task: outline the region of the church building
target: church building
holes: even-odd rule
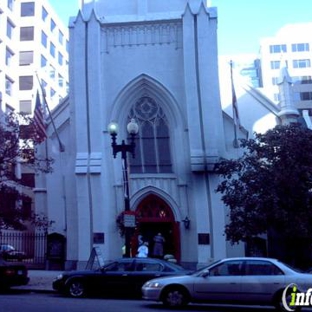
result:
[[[250,109],[247,117],[240,118],[243,126],[244,118],[249,127],[233,131],[235,124],[231,115],[221,107],[217,45],[217,9],[209,6],[202,0],[168,0],[164,1],[144,0],[125,1],[121,0],[86,0],[76,18],[70,20],[70,96],[53,110],[48,129],[47,149],[49,156],[55,159],[53,174],[37,175],[35,195],[37,211],[45,213],[54,224],[48,231],[64,236],[66,244],[66,268],[84,268],[94,247],[99,247],[105,261],[121,257],[128,247],[131,256],[135,256],[140,237],[149,244],[149,253],[153,257],[153,237],[160,232],[165,240],[163,253],[172,255],[180,263],[189,267],[201,266],[220,258],[244,254],[244,246],[233,247],[225,240],[224,229],[227,218],[226,208],[215,191],[220,179],[213,171],[215,163],[224,158],[238,157],[241,151],[232,144],[236,136],[246,139],[258,116],[250,116],[257,108]],[[269,115],[273,123],[278,117],[278,108],[250,87],[245,93],[244,101],[259,108],[257,112],[263,116]],[[131,150],[131,137],[127,131],[127,126],[131,121],[136,123],[138,132],[134,137],[135,148]],[[111,122],[118,123],[118,133],[112,136],[120,149],[113,151],[112,140],[108,127]],[[130,147],[128,151],[122,151],[122,145]]]

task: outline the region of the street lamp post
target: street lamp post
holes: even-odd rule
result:
[[[123,163],[123,179],[125,196],[124,197],[124,207],[125,213],[130,212],[130,204],[129,183],[128,172],[127,153],[131,153],[133,158],[135,157],[135,137],[138,132],[139,128],[138,124],[137,124],[133,118],[127,125],[127,130],[130,135],[130,144],[126,144],[124,139],[120,145],[116,143],[118,131],[118,124],[112,121],[108,126],[108,130],[111,136],[112,140],[111,147],[112,145],[113,155],[115,159],[117,154],[117,153],[121,152],[121,156]],[[131,228],[127,223],[126,225],[124,219],[125,233],[125,256],[130,258],[130,248],[131,232]]]

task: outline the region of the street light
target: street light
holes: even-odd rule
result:
[[[112,140],[112,145],[111,143],[114,158],[116,158],[117,153],[121,152],[121,156],[123,163],[123,178],[125,195],[124,200],[124,209],[125,211],[124,218],[128,212],[130,212],[130,204],[129,185],[128,174],[127,153],[131,153],[133,158],[135,157],[135,137],[139,130],[139,126],[133,118],[127,125],[127,130],[130,135],[130,144],[126,144],[124,139],[120,145],[116,143],[118,131],[118,124],[112,121],[108,126],[108,130],[111,136]],[[124,219],[125,235],[125,256],[128,257],[130,256],[130,251],[131,227],[135,227],[135,224],[127,224],[125,219]]]

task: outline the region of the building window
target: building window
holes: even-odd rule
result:
[[[33,76],[20,76],[19,79],[19,90],[32,90],[33,88]]]
[[[8,67],[9,66],[11,65],[14,54],[13,53],[10,49],[6,48],[6,52],[5,63]]]
[[[32,27],[21,27],[20,30],[20,41],[30,41],[34,40],[34,27],[30,26]]]
[[[43,68],[47,66],[47,60],[42,54],[41,56],[41,68]]]
[[[12,81],[9,77],[5,77],[5,82],[6,94],[10,96],[12,96],[13,84],[13,79]]]
[[[312,82],[312,77],[310,76],[302,76],[301,79],[301,84],[311,84]]]
[[[59,29],[59,43],[63,45],[64,35]]]
[[[50,90],[50,97],[53,98],[55,96],[56,92],[52,87]]]
[[[19,54],[19,65],[22,66],[33,64],[33,51],[21,51]]]
[[[148,96],[143,96],[132,107],[129,114],[129,119],[133,118],[139,123],[139,134],[136,140],[136,145],[135,158],[130,158],[131,173],[172,173],[172,168],[170,146],[170,139],[168,123],[166,116],[162,109],[155,100]]]
[[[60,51],[58,54],[58,63],[61,67],[63,64],[63,59],[64,59],[62,54]]]
[[[43,7],[42,8],[42,20],[45,21],[46,21],[47,17],[48,17],[48,13],[46,9]]]
[[[50,27],[50,31],[53,32],[56,27],[56,24],[52,18],[51,20]]]
[[[292,79],[293,82],[297,84],[312,84],[312,76],[293,76]]]
[[[25,2],[21,3],[21,17],[34,16],[35,10],[34,2]]]
[[[46,34],[44,34],[46,33],[42,31],[41,34],[41,44],[46,48],[47,48],[48,40],[48,38]]]
[[[270,62],[271,66],[271,69],[279,69],[280,67],[280,61],[272,61]]]
[[[27,114],[31,114],[32,112],[32,101],[30,100],[20,100],[19,103],[19,108],[21,113]]]
[[[14,27],[14,25],[8,18],[7,23],[7,29],[6,34],[8,38],[12,39],[13,35]]]
[[[300,92],[300,100],[303,101],[308,101],[312,100],[312,92]]]
[[[41,79],[41,84],[44,89],[47,88],[47,82],[45,80]]]
[[[60,88],[63,88],[64,86],[64,80],[63,76],[59,74],[58,77],[58,84]]]
[[[285,44],[280,44],[282,45],[270,45],[270,52],[271,54],[276,53],[288,52],[287,51],[287,49]]]
[[[299,44],[292,44],[292,52],[303,52],[311,50],[309,48],[309,43],[301,43]]]
[[[26,186],[33,187],[31,188],[35,187],[35,175],[32,173],[22,173],[21,178],[21,184]]]
[[[56,49],[55,45],[51,42],[50,45],[50,55],[53,57],[55,57],[55,53]]]
[[[55,68],[51,65],[50,66],[50,78],[53,80],[55,80],[56,72]]]
[[[277,85],[278,81],[278,77],[272,77],[272,85]]]
[[[310,60],[308,59],[302,59],[300,60],[293,60],[293,68],[306,68],[311,67]]]

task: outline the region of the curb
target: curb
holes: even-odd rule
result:
[[[15,287],[13,288],[12,286],[11,290],[22,291],[22,292],[33,293],[44,293],[49,294],[47,293],[53,294],[53,293],[57,294],[57,292],[53,290],[45,289],[26,288],[20,287]]]

